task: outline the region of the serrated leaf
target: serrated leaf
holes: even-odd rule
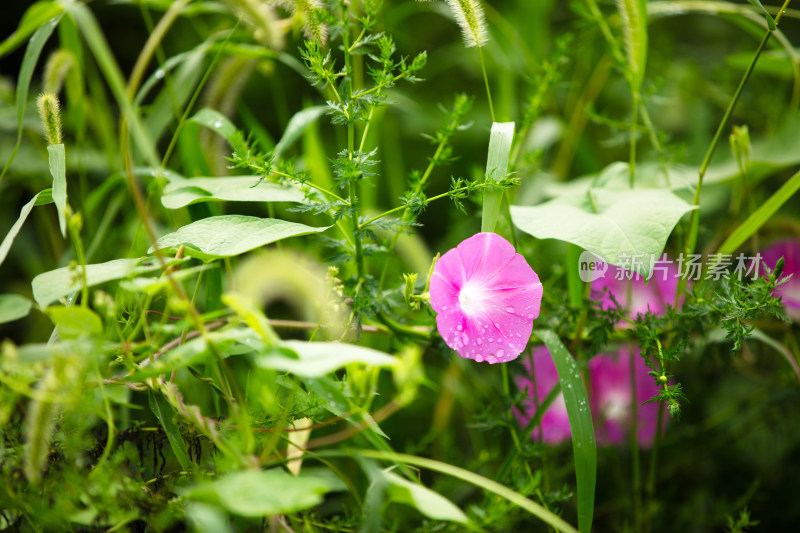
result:
[[[185,255],[206,261],[238,255],[282,239],[325,231],[330,227],[312,227],[301,224],[279,220],[237,215],[224,215],[203,219],[182,227],[175,232],[165,235],[158,240],[156,246],[164,251],[174,251],[183,244]],[[148,253],[155,251],[152,246]]]
[[[622,189],[590,188],[583,194],[571,194],[562,196],[537,206],[511,206],[512,221],[517,228],[540,239],[553,238],[572,243],[596,254],[608,263],[648,275],[652,269],[653,261],[660,257],[670,233],[683,215],[695,208],[666,189]]]
[[[174,420],[174,410],[164,397],[150,390],[148,399],[150,408],[158,420],[165,432],[171,448],[183,470],[190,470],[194,466],[186,450],[185,444],[181,435],[178,427]]]
[[[32,306],[32,302],[28,299],[22,296],[15,294],[2,294],[0,297],[0,324],[14,321],[22,318],[28,315]]]
[[[392,501],[402,503],[413,507],[427,517],[436,520],[443,520],[464,523],[468,523],[469,519],[462,510],[445,497],[423,485],[409,481],[386,470],[382,470],[381,474],[386,484],[386,491],[388,498]]]
[[[79,270],[68,267],[64,267],[52,271],[46,272],[35,277],[32,282],[33,295],[36,302],[41,308],[45,308],[51,303],[80,289],[81,285]],[[162,265],[154,258],[145,257],[136,259],[118,259],[103,263],[86,265],[86,273],[87,283],[89,287],[111,281],[160,269]],[[173,259],[168,261],[167,265],[183,261]]]
[[[199,484],[191,487],[178,489],[178,493],[186,499],[205,502],[216,505],[233,514],[248,517],[258,517],[289,513],[312,507],[322,502],[322,495],[339,487],[332,484],[328,477],[307,475],[303,473],[296,477],[278,469],[264,471],[252,470],[231,472],[212,482]]]
[[[300,137],[306,128],[321,116],[327,112],[328,106],[314,106],[302,110],[293,115],[288,124],[281,139],[275,147],[274,152],[275,157],[280,157],[282,153]]]
[[[499,123],[492,123],[487,159],[486,174],[487,179],[499,180],[505,177],[508,171],[508,165],[511,147],[513,141],[515,122]],[[481,232],[493,232],[499,215],[503,196],[503,191],[486,190],[483,194],[483,206]]]
[[[591,412],[588,401],[586,390],[575,360],[565,347],[556,333],[551,330],[534,330],[535,335],[544,342],[551,354],[557,370],[567,411],[571,434],[577,485],[577,508],[579,531],[583,533],[590,533],[593,516],[597,465],[597,453]]]
[[[226,117],[217,111],[209,108],[203,108],[188,120],[195,122],[213,130],[227,140],[230,141],[237,130],[234,124]]]
[[[66,167],[65,148],[64,144],[52,144],[47,147],[49,159],[49,167],[51,175],[53,179],[52,196],[57,208],[58,214],[59,226],[63,237],[66,237],[66,219],[67,197]]]
[[[165,188],[161,201],[165,208],[176,209],[199,202],[218,201],[271,202],[288,202],[301,203],[305,201],[305,194],[295,187],[285,186],[269,182],[258,176],[239,176],[235,177],[222,177],[218,178],[208,177],[187,179],[181,178],[173,178]]]
[[[103,326],[102,321],[98,315],[90,309],[79,306],[67,307],[61,306],[47,307],[44,311],[51,319],[55,325],[61,339],[77,339],[82,337],[99,338],[103,336]]]
[[[257,358],[257,363],[259,367],[288,372],[302,377],[311,378],[321,377],[347,365],[357,363],[377,367],[392,367],[397,363],[397,359],[385,353],[369,348],[348,343],[328,342],[308,342],[291,340],[281,342],[280,346],[291,350],[297,354],[298,358],[293,359],[277,353]]]

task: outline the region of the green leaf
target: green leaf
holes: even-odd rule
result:
[[[33,279],[32,286],[34,299],[41,308],[45,308],[51,303],[80,289],[81,283],[78,268],[63,267],[58,269],[40,274]],[[87,283],[89,287],[111,281],[161,269],[160,263],[154,258],[145,257],[137,259],[119,259],[99,264],[92,264],[86,265],[86,271]],[[174,259],[167,262],[167,266],[183,261]]]
[[[59,6],[58,11],[52,10],[55,14],[53,18],[42,20],[40,25],[31,38],[26,49],[22,64],[20,68],[16,91],[17,129],[17,139],[12,153],[0,174],[0,179],[4,176],[13,161],[20,146],[22,138],[23,122],[31,80],[35,68],[44,46],[61,19],[61,10]],[[42,9],[36,19],[42,18],[41,14],[49,15],[52,11]]]
[[[487,181],[491,179],[497,181],[505,177],[508,171],[508,164],[515,126],[514,122],[500,123],[495,122],[492,126],[487,159],[486,174]],[[490,190],[485,190],[483,194],[483,204],[481,232],[493,232],[499,215],[504,191]]]
[[[765,202],[760,205],[724,242],[718,250],[718,254],[732,254],[765,224],[800,188],[800,172],[797,172],[788,180]]]
[[[52,187],[47,189],[43,190],[35,196],[35,206],[48,205],[54,202]]]
[[[660,257],[670,233],[683,215],[695,208],[666,189],[622,189],[590,188],[583,194],[570,194],[559,197],[538,206],[511,206],[511,214],[514,225],[521,230],[541,239],[552,238],[572,243],[598,255],[606,262],[644,274],[649,274],[654,261]]]
[[[291,340],[281,342],[280,346],[291,350],[297,354],[298,358],[294,359],[278,353],[258,358],[257,363],[259,367],[293,373],[301,377],[312,378],[321,377],[347,365],[356,363],[378,367],[392,367],[397,363],[397,359],[385,353],[369,348],[348,343],[328,342],[308,342]]]
[[[134,141],[146,163],[156,168],[160,162],[153,139],[149,137],[136,110],[127,94],[125,79],[115,59],[95,17],[85,4],[78,2],[70,2],[67,6],[68,13],[72,16],[81,32],[116,100],[129,126]]]
[[[776,29],[776,25],[775,21],[763,5],[760,0],[748,0],[748,2],[754,6],[758,7],[766,17],[767,23],[769,30],[773,31]]]
[[[163,396],[150,390],[148,399],[150,408],[163,428],[172,449],[182,469],[186,471],[191,470],[194,466],[188,455],[186,448],[178,427],[174,420],[174,412],[171,406]]]
[[[322,495],[338,488],[327,477],[306,475],[302,473],[298,476],[293,476],[279,469],[263,471],[253,470],[231,472],[212,482],[199,484],[191,487],[178,489],[178,493],[186,499],[204,502],[216,505],[233,514],[248,517],[258,517],[289,513],[312,507],[322,502]]]
[[[22,318],[28,315],[32,306],[32,302],[25,297],[15,294],[0,294],[0,324],[14,321]]]
[[[230,142],[237,129],[233,123],[226,117],[217,111],[209,108],[204,108],[199,111],[192,117],[188,120],[202,125],[216,132]]]
[[[275,147],[274,152],[275,157],[280,157],[284,151],[296,141],[303,133],[306,128],[321,116],[328,110],[328,106],[314,106],[301,110],[292,116],[281,139]]]
[[[402,503],[415,508],[426,517],[436,520],[443,520],[464,523],[468,523],[469,519],[462,510],[445,497],[423,485],[409,481],[386,470],[380,470],[382,479],[386,484],[386,490],[388,497],[391,501]]]
[[[556,333],[551,330],[536,330],[535,334],[543,341],[550,351],[558,373],[569,421],[572,438],[577,487],[577,508],[579,531],[583,533],[590,533],[593,516],[597,465],[597,453],[591,413],[584,384],[576,362],[564,346]]]
[[[305,201],[305,196],[303,192],[296,188],[269,182],[258,176],[242,176],[238,177],[226,177],[216,178],[210,177],[186,179],[180,178],[170,180],[169,184],[165,188],[161,201],[165,208],[177,209],[194,203],[212,201],[274,202],[290,202],[301,203]]]
[[[56,144],[54,145],[48,145],[49,165],[50,172],[53,178],[52,196],[57,208],[60,229],[63,237],[66,237],[66,219],[67,197],[66,168],[65,148],[64,144]]]
[[[184,245],[185,255],[206,261],[239,255],[273,242],[286,238],[325,231],[331,226],[318,228],[276,219],[264,219],[256,217],[236,215],[222,215],[203,219],[182,227],[175,232],[165,235],[157,241],[156,246],[166,252],[175,252],[179,246]],[[152,246],[148,253],[152,253],[154,249]]]
[[[103,325],[99,315],[87,308],[78,306],[69,307],[59,306],[47,307],[44,311],[51,319],[55,325],[61,339],[77,339],[82,337],[101,338],[103,335]]]
[[[623,26],[624,40],[630,75],[631,91],[638,94],[641,88],[646,66],[648,41],[647,24],[647,0],[616,0],[620,12]]]
[[[14,241],[34,206],[38,204],[37,200],[42,193],[37,193],[28,203],[24,205],[20,211],[20,215],[9,231],[0,245],[0,266],[3,263],[7,256]]]
[[[15,31],[0,44],[0,57],[4,56],[15,49],[26,39],[33,33],[44,26],[49,21],[58,16],[63,12],[63,8],[56,2],[48,1],[39,1],[29,7],[23,16],[19,25]]]

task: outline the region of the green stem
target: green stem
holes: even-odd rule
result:
[[[636,133],[638,118],[639,100],[639,96],[638,92],[634,91],[632,93],[632,106],[630,132],[629,157],[629,181],[630,188],[634,188],[635,176],[636,152],[637,131]]]
[[[492,122],[496,122],[495,114],[492,99],[489,81],[485,65],[484,57],[482,51],[482,47],[479,45],[478,49],[482,71],[486,89],[488,101]]]
[[[76,258],[81,270],[81,306],[88,309],[88,282],[86,272],[86,263],[83,246],[78,228],[76,224],[71,223],[71,218],[76,215],[70,215],[67,225],[69,229],[70,236],[73,246],[75,252]]]
[[[723,132],[727,127],[733,112],[746,84],[754,69],[762,52],[766,46],[774,30],[768,30],[759,44],[750,63],[745,71],[718,127],[704,158],[699,171],[698,180],[692,204],[697,208],[691,212],[689,224],[689,233],[684,250],[684,257],[688,257],[695,251],[699,227],[699,202],[704,177]],[[678,288],[676,292],[675,307],[679,305],[680,297],[686,289],[686,276],[680,275],[678,281]],[[791,0],[786,0],[775,19],[777,25]]]

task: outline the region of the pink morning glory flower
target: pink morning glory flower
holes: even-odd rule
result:
[[[776,289],[773,295],[781,297],[788,317],[795,321],[800,321],[800,241],[787,239],[783,239],[771,244],[761,255],[763,261],[770,269],[774,269],[778,260],[783,256],[785,263],[781,277],[792,276],[787,282]]]
[[[632,420],[630,365],[631,349],[623,348],[615,354],[607,353],[598,355],[591,359],[588,364],[591,386],[590,402],[595,421],[595,431],[598,444],[621,445],[627,441]],[[647,447],[651,446],[655,435],[659,406],[658,402],[643,403],[659,394],[659,389],[652,377],[643,359],[638,353],[634,353],[634,370],[636,385],[637,417],[637,439],[641,446]]]
[[[632,417],[631,406],[630,351],[625,347],[616,353],[599,354],[589,361],[588,370],[590,377],[589,400],[598,445],[622,445],[627,442]],[[523,403],[521,410],[515,413],[520,425],[525,427],[536,413],[537,407],[547,396],[558,381],[557,371],[549,351],[546,346],[538,346],[532,351],[534,374],[530,373],[530,365],[526,363],[527,374],[517,377],[516,383],[519,388],[527,391],[528,397]],[[658,414],[658,402],[643,403],[658,394],[658,388],[642,358],[635,354],[636,399],[637,403],[637,440],[642,447],[652,446]],[[552,445],[571,439],[571,433],[563,393],[559,395],[548,407],[540,422],[541,434],[537,426],[531,437]]]
[[[592,281],[592,292],[596,295],[602,309],[610,309],[615,307],[609,294],[613,294],[616,300],[629,314],[633,318],[648,311],[658,314],[665,312],[667,303],[673,306],[680,272],[678,265],[672,261],[666,261],[657,263],[652,275],[646,284],[641,274],[636,273],[632,275],[629,271],[610,265],[604,276]],[[628,283],[631,283],[631,302],[628,301]]]
[[[461,356],[478,362],[501,363],[513,360],[524,350],[532,331],[532,321],[538,317],[543,291],[539,278],[521,255],[516,253],[513,246],[498,234],[484,232],[472,236],[444,254],[436,264],[430,283],[430,303],[436,314],[437,328],[445,342]]]
[[[529,361],[524,361],[527,370],[526,374],[517,377],[516,383],[520,390],[527,390],[528,398],[523,402],[521,411],[515,409],[515,414],[522,427],[526,427],[537,411],[537,406],[541,404],[559,380],[556,368],[551,355],[547,347],[542,345],[534,348],[532,354],[534,372],[532,375]],[[539,439],[548,444],[557,444],[571,438],[571,432],[564,398],[561,392],[548,407],[541,419],[540,426],[536,428],[532,434],[532,438]],[[535,386],[532,378],[535,377]]]

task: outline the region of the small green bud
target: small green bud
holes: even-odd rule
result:
[[[414,298],[415,294],[414,293],[417,277],[417,273],[411,273],[409,274],[403,274],[403,278],[405,283],[404,288],[404,297],[407,305],[413,309],[419,309],[419,304]]]
[[[784,270],[785,262],[784,257],[781,257],[777,262],[775,268],[773,272],[773,279],[778,280],[782,274],[783,270]]]
[[[658,379],[660,383],[665,384],[667,383],[668,379],[666,375],[662,374]]]
[[[747,125],[743,125],[741,126],[733,126],[729,139],[731,149],[737,160],[740,167],[740,171],[744,172],[749,165],[750,151],[750,143],[749,130]]]
[[[61,119],[59,102],[57,96],[51,93],[43,93],[37,99],[37,106],[44,129],[45,137],[50,145],[62,144],[62,140]]]

